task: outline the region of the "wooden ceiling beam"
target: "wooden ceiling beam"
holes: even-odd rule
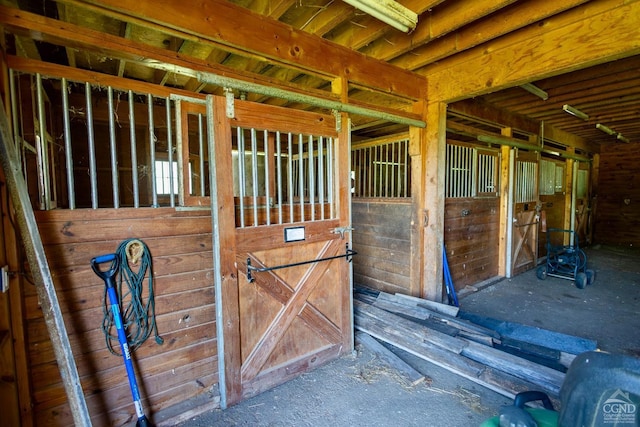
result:
[[[351,6],[342,1],[338,1],[337,4],[331,3],[326,6],[306,22],[301,23],[300,28],[301,29],[309,33],[322,37],[331,30],[348,19],[354,9]],[[332,4],[331,8],[327,7]]]
[[[213,43],[244,50],[249,54],[261,56],[282,64],[333,77],[344,77],[363,86],[387,93],[394,93],[413,99],[426,98],[425,83],[424,78],[411,72],[371,58],[323,39],[296,29],[277,21],[257,14],[224,0],[207,0],[192,4],[186,9],[183,0],[157,0],[153,2],[141,2],[137,0],[87,0],[80,2],[72,0],[74,4],[90,4],[102,10],[107,15],[117,13],[118,19],[122,19],[122,15],[183,32]]]
[[[235,79],[283,89],[303,94],[308,94],[335,100],[336,97],[324,91],[318,91],[285,82],[280,82],[263,76],[241,72],[218,64],[214,64],[192,57],[185,56],[165,49],[160,49],[115,36],[91,30],[48,18],[15,9],[0,6],[0,19],[6,31],[31,39],[40,40],[67,47],[91,51],[100,55],[142,64],[153,68],[195,76],[197,71],[208,72]]]
[[[429,42],[457,30],[470,23],[474,22],[515,2],[517,0],[508,0],[485,2],[480,2],[476,0],[468,0],[446,3],[425,14],[420,16],[418,25],[415,31],[409,35],[398,32],[388,34],[385,40],[377,40],[359,51],[378,59],[388,61]],[[432,9],[437,2],[433,1],[422,9],[419,13]],[[492,22],[495,27],[496,22]]]
[[[346,31],[342,32],[330,40],[336,43],[342,45],[354,50],[360,50],[371,43],[375,43],[376,40],[382,40],[409,37],[404,33],[393,30],[388,26],[379,20],[370,16],[366,16],[359,21],[358,24],[353,24],[353,31]],[[406,7],[419,15],[435,7],[445,0],[406,0],[400,2]],[[419,19],[416,31],[418,31],[425,25]],[[351,7],[352,15],[355,8]]]
[[[484,102],[477,100],[472,101],[465,100],[449,105],[449,111],[459,113],[469,117],[475,117],[505,127],[509,124],[509,127],[533,134],[540,135],[540,121],[528,118],[522,115],[512,113],[506,110],[498,109]],[[591,153],[599,153],[599,146],[581,137],[559,129],[545,122],[544,127],[544,137]]]
[[[389,61],[394,64],[403,68],[414,70],[487,42],[582,4],[589,0],[556,0],[552,1],[522,0],[517,3],[517,7],[511,7],[497,12],[490,18],[471,23],[465,27],[453,33],[437,39]]]
[[[493,44],[478,47],[447,59],[422,71],[429,80],[430,101],[441,100],[447,102],[485,94],[524,83],[635,55],[640,53],[640,1],[596,0],[586,4],[578,10],[569,11],[539,26],[532,26],[496,40]]]

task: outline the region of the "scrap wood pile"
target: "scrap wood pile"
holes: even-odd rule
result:
[[[401,294],[394,295],[363,288],[357,288],[354,297],[355,326],[358,340],[369,347],[372,340],[365,339],[367,335],[398,348],[506,396],[512,398],[520,391],[535,390],[544,391],[554,399],[558,397],[566,370],[576,355],[582,352],[596,349],[595,341],[511,322],[507,322],[463,312],[455,307]]]

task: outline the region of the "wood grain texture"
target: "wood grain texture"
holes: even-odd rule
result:
[[[68,332],[94,426],[110,425],[130,410],[130,390],[121,380],[124,373],[121,358],[108,353],[101,328],[103,312],[104,283],[90,270],[89,263],[92,257],[115,251],[122,239],[140,237],[148,246],[153,259],[154,285],[158,331],[166,342],[160,346],[153,342],[153,337],[133,353],[145,405],[157,408],[184,400],[187,392],[194,396],[211,388],[217,381],[217,357],[210,211],[194,211],[178,212],[174,209],[151,209],[59,210],[36,213]],[[65,405],[66,399],[36,295],[27,287],[24,302],[30,361],[31,384],[34,390],[34,417],[37,423],[52,425],[68,425],[71,413]]]
[[[411,228],[412,208],[409,200],[404,203],[388,203],[383,200],[372,201],[368,200],[353,199],[352,206],[353,240],[354,250],[359,251],[353,262],[354,276],[356,283],[381,290],[399,292],[410,293],[411,284],[410,280]]]

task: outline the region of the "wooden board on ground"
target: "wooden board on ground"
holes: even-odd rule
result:
[[[381,359],[393,368],[397,370],[406,377],[411,384],[415,386],[425,380],[425,376],[416,370],[398,356],[375,339],[366,333],[358,331],[355,336],[356,343],[360,343],[368,348],[372,351]]]

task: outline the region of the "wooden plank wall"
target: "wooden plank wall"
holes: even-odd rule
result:
[[[540,195],[540,200],[542,204],[542,208],[545,213],[546,219],[546,228],[557,228],[564,229],[565,194],[556,194],[554,195]],[[546,252],[547,233],[541,228],[539,229],[538,248],[538,256],[541,257],[546,256],[547,250]]]
[[[600,155],[600,170],[598,182],[598,192],[595,208],[594,243],[630,246],[640,245],[640,167],[640,151],[637,144],[612,144],[607,146],[603,145]]]
[[[158,345],[152,336],[134,352],[134,363],[147,415],[152,418],[153,413],[203,393],[209,393],[215,401],[218,379],[211,225],[210,210],[178,211],[170,208],[146,209],[60,210],[37,212],[37,220],[49,262],[78,369],[94,426],[117,426],[129,424],[136,419],[122,358],[111,354],[107,349],[102,328],[104,282],[90,269],[90,259],[95,256],[114,252],[122,241],[131,238],[139,238],[147,244],[153,258],[156,320],[164,344]],[[73,423],[47,331],[34,288],[27,286],[24,292],[25,317],[36,425],[67,426]]]
[[[445,203],[444,239],[452,280],[457,291],[467,286],[498,276],[498,266],[499,254],[498,250],[499,238],[499,198],[446,198]]]
[[[354,283],[391,293],[399,292],[404,293],[410,293],[410,289],[411,217],[411,201],[379,200],[360,200],[353,198],[352,203],[353,247],[359,254],[353,258]]]

